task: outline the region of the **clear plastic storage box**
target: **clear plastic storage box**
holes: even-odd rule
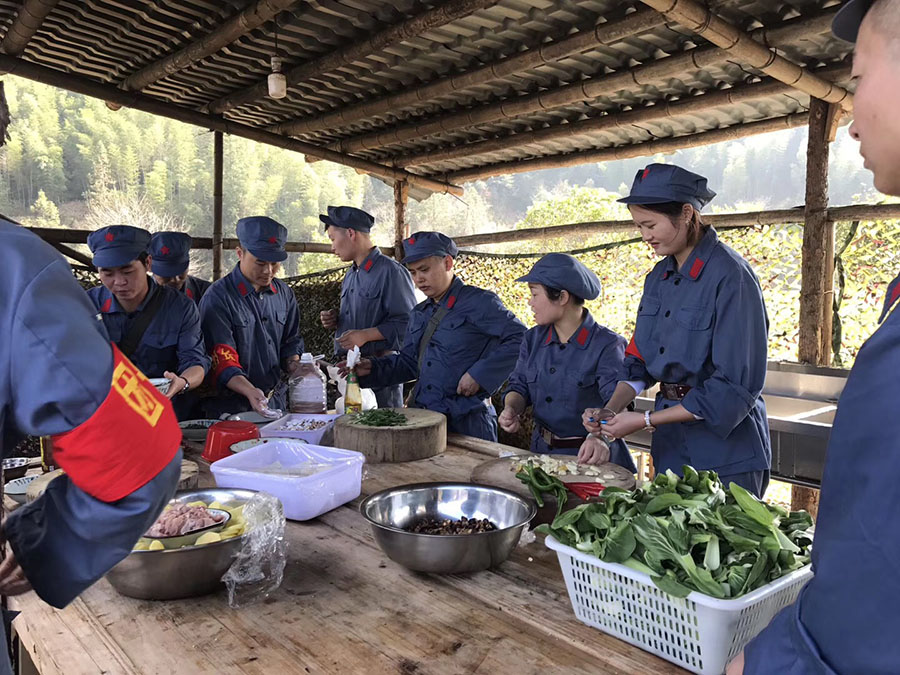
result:
[[[669,595],[655,586],[649,576],[620,564],[608,563],[562,544],[551,536],[546,536],[545,545],[557,553],[575,615],[581,621],[696,673],[704,675],[720,675],[729,661],[737,655],[749,641],[761,631],[781,609],[794,602],[803,587],[813,576],[810,566],[806,566],[739,598],[722,600],[696,592],[683,599]]]
[[[211,465],[210,469],[219,487],[244,488],[267,492],[279,498],[283,504],[285,517],[292,520],[309,520],[351,501],[360,495],[364,456],[358,452],[314,445],[302,445],[275,439],[218,461]]]

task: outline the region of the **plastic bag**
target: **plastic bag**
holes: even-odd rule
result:
[[[286,545],[284,541],[285,518],[281,502],[271,494],[260,492],[247,501],[243,509],[243,515],[246,522],[246,531],[242,538],[242,546],[234,561],[221,580],[226,584],[229,607],[236,608],[252,604],[265,599],[281,585],[286,561]]]

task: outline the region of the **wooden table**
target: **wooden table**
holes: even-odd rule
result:
[[[681,669],[575,620],[555,554],[538,542],[519,547],[499,569],[468,576],[434,576],[410,572],[389,560],[375,544],[369,527],[352,503],[307,523],[287,523],[288,562],[280,589],[264,602],[234,610],[228,607],[224,591],[202,598],[164,602],[138,601],[118,595],[104,578],[63,610],[54,610],[31,593],[12,600],[13,608],[22,612],[13,624],[20,641],[40,675],[148,674],[171,675],[304,675],[309,673],[374,674],[547,673],[683,673]],[[445,454],[412,463],[367,465],[363,488],[364,495],[395,485],[428,480],[468,480],[472,468],[508,447],[453,435]]]

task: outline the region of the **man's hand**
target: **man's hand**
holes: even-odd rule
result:
[[[357,364],[354,369],[358,377],[362,377],[370,375],[372,370],[372,363],[371,359],[361,359]],[[349,373],[349,369],[347,367],[347,361],[345,360],[337,364],[337,367],[340,375],[345,376]]]
[[[744,652],[742,651],[726,666],[726,675],[742,675],[744,670]]]
[[[338,314],[337,310],[326,310],[320,312],[320,320],[323,327],[327,330],[336,330]]]
[[[170,400],[180,393],[183,389],[187,381],[182,377],[170,371],[164,371],[164,377],[170,381],[169,387],[165,395]]]
[[[289,377],[295,377],[300,368],[301,364],[299,358],[290,360],[286,364],[286,370]]]
[[[477,394],[481,387],[477,381],[466,371],[460,379],[457,388],[457,394],[459,395],[468,397]]]
[[[589,435],[582,444],[579,450],[576,460],[578,464],[600,464],[609,462],[610,458],[610,450],[609,445],[599,438]]]
[[[261,414],[264,409],[268,408],[268,400],[264,392],[258,388],[254,388],[247,396],[248,401],[254,411]]]
[[[342,349],[351,350],[355,347],[363,347],[369,340],[364,330],[350,330],[347,331],[337,338],[338,343]]]
[[[0,564],[0,594],[4,595],[13,596],[22,594],[31,590],[31,586],[10,548],[5,559]]]
[[[520,416],[510,407],[505,407],[498,417],[498,423],[501,429],[502,429],[508,433],[516,433],[521,427]]]

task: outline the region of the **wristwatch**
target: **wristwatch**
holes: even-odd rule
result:
[[[656,429],[656,427],[652,425],[650,417],[652,412],[648,410],[644,412],[644,419],[645,425],[643,430],[649,433],[653,433]]]
[[[180,395],[187,392],[190,388],[190,383],[186,378],[182,376],[177,376],[181,379],[184,380],[185,384],[183,388],[178,392],[178,395]]]

